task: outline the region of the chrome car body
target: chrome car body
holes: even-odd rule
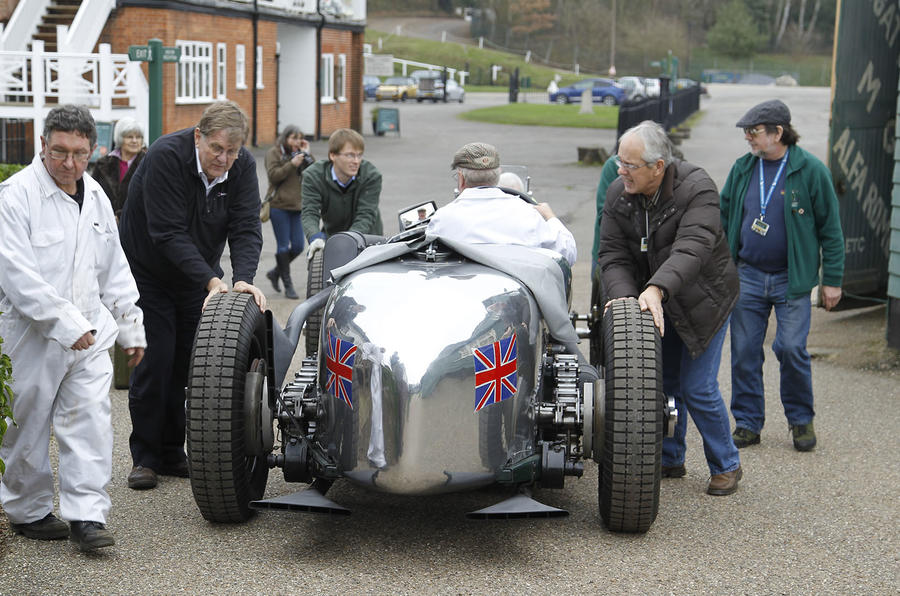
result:
[[[534,452],[533,411],[543,337],[540,313],[528,289],[504,274],[454,256],[442,262],[427,262],[415,256],[381,264],[353,274],[336,283],[324,312],[320,351],[327,356],[318,362],[318,390],[324,412],[315,439],[340,466],[344,476],[354,483],[391,493],[416,494],[447,492],[491,484],[509,459],[514,462]],[[473,349],[512,338],[515,344],[516,393],[510,398],[478,409]],[[330,388],[333,345],[336,338],[356,346],[349,400],[338,398]],[[460,304],[457,287],[466,283],[466,304]],[[383,289],[403,287],[402,296]],[[435,313],[451,313],[453,318],[435,317]],[[495,422],[497,433],[488,420]]]

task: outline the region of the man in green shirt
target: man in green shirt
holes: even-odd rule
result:
[[[308,260],[318,250],[322,248],[327,237],[341,231],[355,231],[365,234],[382,235],[383,228],[379,207],[382,178],[380,172],[369,162],[363,159],[365,145],[362,135],[350,129],[339,129],[330,135],[328,159],[316,162],[305,170],[302,183],[302,222],[304,233],[309,241]]]

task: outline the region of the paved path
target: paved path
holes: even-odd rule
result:
[[[467,522],[463,513],[499,501],[503,494],[490,490],[457,495],[414,498],[378,495],[339,482],[329,495],[355,512],[345,519],[267,512],[242,525],[211,525],[202,519],[193,502],[188,480],[165,478],[155,491],[137,492],[127,489],[129,423],[126,392],[112,392],[115,439],[111,526],[119,543],[105,553],[85,557],[63,543],[41,543],[14,536],[0,568],[0,594],[265,593],[551,594],[887,594],[900,592],[900,509],[897,497],[900,487],[898,393],[896,376],[850,371],[816,360],[813,368],[820,446],[812,454],[794,452],[778,400],[769,400],[762,444],[743,451],[744,479],[737,494],[723,499],[704,495],[708,475],[698,434],[690,424],[686,478],[662,482],[659,517],[645,536],[616,535],[602,528],[597,509],[597,467],[588,463],[583,479],[569,479],[564,490],[538,490],[536,498],[571,511],[571,517],[555,520]],[[595,185],[600,169],[575,164],[575,147],[586,142],[612,147],[612,132],[482,125],[454,119],[452,115],[473,105],[504,101],[498,96],[472,96],[468,105],[399,104],[403,136],[367,137],[366,155],[386,174],[382,208],[386,225],[394,226],[396,209],[426,197],[444,203],[450,199],[449,157],[461,143],[478,139],[497,144],[505,163],[523,163],[531,167],[537,196],[552,203],[572,228],[583,254],[575,268],[575,308],[586,306]],[[747,107],[777,93],[792,106],[804,146],[823,156],[827,122],[828,90],[713,86],[702,106],[705,114],[683,146],[687,158],[707,168],[720,185],[732,160],[745,150],[733,124]],[[816,314],[814,324],[854,330],[852,317]],[[272,496],[294,490],[273,471],[266,491]],[[767,350],[766,384],[769,395],[777,395],[777,373]],[[272,307],[282,321],[295,303],[272,295]],[[267,225],[264,266],[271,264],[273,242]],[[719,379],[728,400],[728,370],[724,365]],[[325,157],[324,143],[316,142],[316,156]]]

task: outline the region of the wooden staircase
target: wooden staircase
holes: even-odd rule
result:
[[[81,0],[53,0],[42,19],[42,21],[38,26],[38,31],[32,39],[43,40],[45,52],[57,52],[58,50],[56,29],[57,25],[71,26],[72,23],[81,4]],[[31,45],[29,42],[29,50]]]

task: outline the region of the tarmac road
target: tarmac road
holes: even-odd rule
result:
[[[372,494],[339,481],[328,496],[355,512],[347,518],[266,512],[241,525],[213,525],[203,520],[193,502],[188,480],[164,477],[156,491],[134,492],[124,484],[131,465],[127,444],[130,428],[125,391],[112,391],[115,437],[110,524],[118,545],[99,554],[84,556],[65,543],[44,543],[13,536],[0,567],[0,594],[248,593],[409,594],[557,593],[614,594],[889,594],[900,592],[899,471],[896,461],[900,423],[896,375],[848,370],[817,359],[813,365],[819,447],[812,453],[794,452],[778,399],[769,399],[762,444],[741,451],[745,476],[736,495],[712,498],[704,493],[708,475],[698,433],[689,425],[686,477],[662,482],[659,515],[648,534],[616,535],[602,528],[597,508],[597,467],[588,462],[583,479],[568,479],[564,490],[536,490],[536,499],[572,512],[561,520],[465,521],[465,512],[496,503],[506,495],[498,490],[419,498]],[[538,199],[548,201],[573,230],[582,254],[575,268],[575,307],[583,311],[588,301],[589,258],[594,214],[594,191],[600,168],[576,165],[576,147],[587,143],[612,148],[613,132],[478,124],[452,118],[459,111],[506,100],[500,95],[469,95],[466,105],[382,104],[400,108],[402,136],[367,137],[366,155],[385,175],[382,210],[387,230],[396,229],[396,210],[423,198],[445,203],[451,198],[450,156],[463,143],[478,139],[498,145],[504,163],[528,164]],[[701,105],[704,115],[682,147],[688,159],[707,168],[720,186],[732,161],[746,149],[733,124],[751,104],[778,95],[792,107],[803,146],[824,157],[830,90],[713,86]],[[301,487],[285,485],[278,470],[271,472],[267,495],[285,494]],[[270,293],[272,309],[282,322],[296,303]],[[777,370],[767,349],[766,386],[770,396],[777,395]],[[261,271],[273,264],[274,243],[268,224]],[[814,326],[844,325],[842,316],[814,314]],[[726,401],[730,400],[727,343],[720,378]],[[293,266],[298,283],[306,280],[300,259]],[[314,142],[316,157],[325,157],[325,142]]]

